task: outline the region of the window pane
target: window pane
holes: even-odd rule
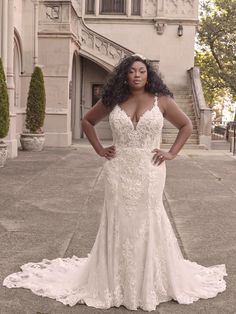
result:
[[[140,15],[140,0],[132,0],[132,9],[131,14],[134,15]]]
[[[85,13],[88,14],[94,14],[94,8],[95,0],[85,0],[86,5],[85,9]]]
[[[102,13],[109,14],[107,13],[114,14],[124,14],[125,12],[125,0],[101,0],[101,13]]]
[[[92,84],[92,105],[93,107],[100,98],[101,98],[102,92],[103,84]]]

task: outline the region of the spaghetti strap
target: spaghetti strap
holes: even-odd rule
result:
[[[155,95],[155,105],[158,106],[158,96],[156,92]]]

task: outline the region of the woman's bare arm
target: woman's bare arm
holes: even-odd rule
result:
[[[166,119],[175,126],[179,129],[179,131],[175,140],[175,141],[169,151],[172,154],[176,156],[183,146],[192,133],[193,129],[192,121],[190,119],[179,107],[176,103],[174,99],[168,96],[163,96],[158,99],[160,104],[164,109],[163,117]]]
[[[100,155],[100,154],[103,149],[103,147],[100,142],[95,131],[94,126],[95,125],[105,117],[109,114],[109,109],[102,103],[101,98],[85,115],[82,120],[82,128],[91,144],[96,152]]]

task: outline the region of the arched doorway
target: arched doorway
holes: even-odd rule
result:
[[[97,101],[100,97],[102,87],[106,80],[108,73],[108,71],[101,66],[86,57],[84,57],[75,52],[73,56],[72,65],[70,88],[71,106],[71,124],[72,140],[83,138],[87,138],[81,127],[81,121],[83,117]],[[96,132],[100,139],[112,139],[110,127],[108,121],[108,116],[107,116],[95,126]]]
[[[15,87],[14,92],[14,105],[18,107],[20,106],[21,94],[21,84],[22,64],[22,50],[20,37],[17,31],[15,29],[14,31],[14,60],[13,58],[14,84]]]
[[[72,65],[72,73],[70,90],[71,104],[71,125],[72,139],[78,139],[82,137],[81,120],[82,113],[81,106],[81,67],[80,56],[75,52],[73,56]]]

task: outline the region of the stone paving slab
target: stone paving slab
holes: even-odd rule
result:
[[[102,170],[103,163],[105,159],[98,156],[88,142],[80,141],[67,148],[46,148],[41,152],[37,153],[19,152],[19,157],[7,161],[6,167],[0,169],[0,276],[1,282],[6,275],[12,272],[19,271],[19,266],[30,261],[40,261],[44,258],[52,259],[58,257],[70,257],[74,255],[81,257],[87,256],[93,246],[99,225],[104,196]],[[227,268],[227,290],[211,299],[197,301],[190,305],[182,305],[172,300],[161,304],[151,313],[170,314],[236,314],[236,308],[236,187],[235,181],[236,173],[236,158],[226,150],[215,151],[182,149],[178,156],[173,161],[166,161],[167,169],[166,185],[163,197],[164,204],[182,250],[185,257],[206,266],[225,263]],[[54,300],[37,296],[26,289],[8,289],[0,285],[0,314],[41,314],[88,313],[131,313],[124,307],[102,310],[80,305],[72,307],[66,306]],[[110,146],[112,142],[104,141],[104,145]],[[138,309],[137,314],[146,312]]]

